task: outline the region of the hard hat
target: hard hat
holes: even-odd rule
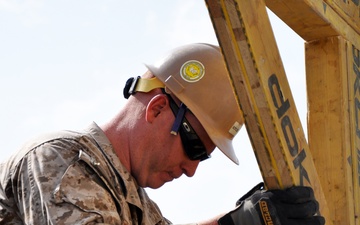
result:
[[[215,145],[230,159],[238,165],[238,161],[232,143],[234,137],[240,129],[243,124],[243,117],[235,98],[223,57],[218,46],[208,44],[198,43],[186,45],[175,49],[166,54],[160,61],[152,65],[146,65],[156,78],[157,78],[182,102],[186,105],[199,121],[202,125]]]

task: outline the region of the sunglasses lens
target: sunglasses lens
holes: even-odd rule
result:
[[[187,107],[183,103],[179,106],[175,102],[170,95],[167,94],[170,102],[170,106],[173,113],[175,117],[175,121],[172,128],[171,133],[173,134],[180,133],[180,136],[184,150],[188,157],[192,160],[198,160],[202,161],[211,157],[207,153],[206,149],[204,145],[190,124],[185,118],[185,114]]]
[[[210,157],[207,153],[206,149],[202,142],[197,135],[188,122],[184,120],[182,124],[182,126],[180,130],[180,135],[184,150],[188,157],[192,160],[198,160],[202,161],[209,158]]]

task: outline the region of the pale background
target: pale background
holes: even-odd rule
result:
[[[101,124],[116,113],[125,101],[122,96],[122,88],[128,77],[141,75],[145,70],[144,63],[151,64],[164,52],[180,45],[196,42],[218,43],[204,1],[186,0],[140,0],[136,1],[112,0],[68,0],[56,1],[34,0],[0,0],[0,154],[0,160],[4,160],[30,138],[45,132],[63,129],[82,129],[93,121]],[[237,199],[254,185],[261,181],[261,176],[252,151],[245,128],[236,136],[234,144],[240,161],[240,166],[236,166],[216,149],[211,159],[200,164],[197,172],[193,178],[182,177],[156,190],[148,190],[149,195],[158,203],[164,215],[175,223],[191,222],[201,220],[232,209]],[[306,132],[306,102],[304,62],[304,41],[272,14],[269,13],[280,52],[303,126]]]

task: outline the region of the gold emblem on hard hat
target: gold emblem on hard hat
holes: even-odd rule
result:
[[[194,60],[190,60],[183,64],[180,70],[180,74],[182,78],[186,81],[190,82],[194,82],[198,81],[203,77],[205,73],[205,69],[202,63],[198,61]]]

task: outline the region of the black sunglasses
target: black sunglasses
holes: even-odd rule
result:
[[[203,143],[198,136],[195,131],[185,117],[185,113],[187,109],[185,104],[181,103],[179,107],[171,96],[164,91],[164,92],[168,97],[170,103],[170,107],[175,117],[175,121],[172,127],[171,134],[175,134],[180,133],[180,136],[183,147],[186,154],[191,160],[198,160],[202,161],[211,157],[208,155],[205,147]]]

